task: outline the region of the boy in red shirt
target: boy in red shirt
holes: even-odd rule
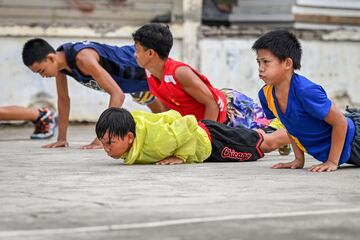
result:
[[[133,33],[133,39],[135,43],[135,56],[139,66],[145,68],[150,92],[158,98],[169,109],[177,110],[181,115],[194,115],[198,121],[205,119],[227,124],[228,126],[235,127],[243,126],[248,128],[255,129],[267,127],[270,121],[266,119],[265,115],[262,110],[254,101],[238,91],[231,89],[225,89],[221,90],[214,88],[206,77],[187,64],[171,59],[168,56],[173,44],[173,38],[168,26],[157,23],[151,23],[143,26]],[[289,142],[285,129],[281,129],[272,133],[282,140],[283,144],[288,144]]]
[[[147,73],[148,84],[151,92],[160,99],[166,107],[177,111],[182,115],[195,115],[198,121],[203,119],[207,119],[223,123],[227,120],[226,114],[227,106],[227,101],[225,95],[219,90],[213,87],[207,78],[186,64],[172,59],[168,57],[170,51],[173,43],[172,35],[169,29],[166,25],[153,23],[144,25],[133,34],[133,38],[135,42],[136,58],[138,65],[148,70]]]

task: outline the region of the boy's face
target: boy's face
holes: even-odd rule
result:
[[[145,68],[147,67],[149,62],[150,62],[151,49],[146,49],[138,42],[136,42],[135,45],[135,56],[137,63],[140,67]]]
[[[46,59],[40,62],[35,62],[30,66],[29,67],[34,73],[38,73],[43,77],[49,78],[47,77],[56,77],[59,72],[58,67],[57,69],[57,64],[54,60],[53,58],[49,58],[49,55]]]
[[[264,49],[259,49],[257,52],[257,60],[258,64],[259,78],[263,80],[266,84],[272,85],[277,84],[277,83],[282,81],[288,68],[287,63],[287,61],[282,61],[275,56],[271,51]]]
[[[123,138],[115,136],[110,137],[109,139],[109,135],[108,130],[104,135],[102,139],[100,139],[101,142],[108,156],[118,159],[119,158],[130,149],[134,140],[134,134],[131,132],[127,133]]]

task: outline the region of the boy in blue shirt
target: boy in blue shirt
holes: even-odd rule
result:
[[[265,82],[265,86],[259,91],[259,98],[266,115],[270,119],[278,117],[287,130],[295,155],[295,160],[288,163],[279,163],[274,165],[273,168],[290,168],[292,169],[303,168],[305,159],[304,155],[305,151],[323,163],[309,167],[309,170],[314,172],[333,171],[337,170],[339,165],[346,163],[360,165],[360,141],[358,140],[360,136],[360,114],[356,113],[349,114],[345,116],[328,97],[324,89],[320,86],[309,80],[305,77],[295,73],[294,70],[300,69],[301,55],[302,53],[301,46],[298,40],[292,33],[282,30],[275,30],[267,33],[260,37],[254,44],[252,48],[257,54],[259,77]]]
[[[162,105],[149,91],[145,74],[145,70],[137,65],[134,55],[135,51],[134,46],[125,46],[119,47],[88,41],[67,43],[63,44],[55,50],[45,39],[35,38],[26,42],[23,48],[22,55],[24,64],[34,72],[39,74],[43,77],[55,77],[58,97],[59,127],[57,142],[52,143],[42,147],[64,147],[68,146],[67,137],[67,130],[70,107],[70,100],[68,92],[67,76],[73,77],[76,81],[85,86],[100,91],[107,92],[110,96],[109,106],[118,107],[122,106],[125,97],[124,93],[130,93],[135,101],[141,104],[145,104],[154,112],[163,112]],[[96,137],[91,144],[81,147],[87,149],[100,148],[101,144]]]

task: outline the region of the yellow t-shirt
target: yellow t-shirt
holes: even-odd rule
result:
[[[205,130],[198,126],[198,123],[196,119],[193,115],[182,116],[177,112],[173,110],[157,114],[141,111],[134,111],[131,113],[135,120],[136,124],[136,136],[132,146],[129,151],[124,154],[121,158],[124,159],[124,164],[146,164],[155,163],[165,158],[172,156],[178,157],[188,163],[201,163],[209,157],[212,149],[210,140]]]

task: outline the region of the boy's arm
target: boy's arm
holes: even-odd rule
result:
[[[92,77],[100,86],[103,89],[110,95],[109,107],[120,107],[124,104],[125,95],[121,89],[115,81],[111,76],[99,63],[99,56],[95,50],[91,49],[84,49],[80,51],[76,57],[76,64],[77,66],[83,74],[92,76]],[[103,148],[100,142],[96,137],[90,144],[82,147],[84,149],[90,149]]]
[[[211,92],[202,80],[188,67],[183,66],[176,69],[175,73],[176,79],[181,85],[185,91],[200,103],[205,106],[205,110],[204,119],[216,121],[218,117],[219,113],[219,109],[218,105]]]
[[[289,138],[294,152],[295,158],[296,159],[291,162],[285,163],[278,163],[272,166],[272,168],[278,169],[282,168],[286,168],[297,169],[303,168],[305,159],[304,154],[304,153],[297,145],[294,140],[288,132],[288,136]]]
[[[67,130],[69,117],[70,105],[70,99],[68,93],[68,88],[67,79],[65,74],[59,72],[59,73],[56,77],[56,83],[58,99],[58,110],[59,114],[58,119],[58,137],[57,142],[56,142],[42,146],[45,148],[64,147],[68,147],[67,137]]]
[[[164,159],[158,162],[158,164],[174,164],[185,163],[185,162],[189,163],[194,161],[194,157],[196,150],[196,141],[194,137],[198,128],[198,123],[196,119],[193,115],[189,115],[182,117],[179,114],[179,118],[174,120],[170,120],[171,122],[168,126],[166,131],[166,135],[163,136],[164,138],[169,140],[169,142],[174,142],[174,145],[169,145],[171,150],[172,154]],[[175,115],[178,115],[177,111]],[[163,127],[162,125],[158,127]]]
[[[100,86],[103,89],[110,95],[109,107],[121,107],[124,101],[125,97],[123,92],[116,82],[111,76],[99,63],[99,56],[95,50],[89,49],[84,49],[80,51],[76,57],[76,64],[77,66],[83,74],[92,76],[92,77]]]
[[[197,146],[196,138],[194,137],[199,127],[195,116],[191,115],[187,115],[176,120],[170,125],[171,131],[175,138],[176,138],[177,146],[172,155],[177,158],[182,160],[187,163],[204,162],[202,161],[206,160],[196,154],[196,149],[201,146]]]
[[[342,152],[345,140],[347,131],[347,120],[339,109],[332,103],[330,110],[328,114],[324,120],[332,126],[331,141],[331,146],[328,159],[325,163],[320,164],[311,166],[309,170],[314,172],[333,171],[338,169],[339,160]]]

